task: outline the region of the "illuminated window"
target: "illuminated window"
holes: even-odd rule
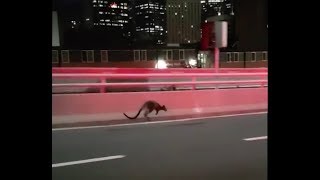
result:
[[[100,19],[101,22],[104,22],[104,19]]]
[[[176,11],[175,14],[176,15],[177,15]]]
[[[145,16],[145,18],[148,18],[148,16]]]
[[[110,19],[106,19],[105,22],[110,22]]]
[[[101,4],[99,4],[99,7],[103,7],[103,5]]]
[[[103,12],[99,12],[99,14],[103,14]]]
[[[93,7],[97,7],[97,5],[93,5]]]
[[[96,3],[96,0],[93,0],[93,3]]]

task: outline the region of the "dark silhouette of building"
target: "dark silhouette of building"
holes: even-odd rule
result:
[[[238,45],[237,49],[240,51],[263,51],[267,50],[268,38],[267,21],[267,0],[234,0],[235,5],[236,23],[236,35],[238,39]]]

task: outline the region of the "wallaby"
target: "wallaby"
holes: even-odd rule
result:
[[[148,114],[149,114],[154,110],[156,110],[156,116],[160,110],[167,111],[166,107],[165,105],[161,106],[158,102],[154,101],[148,101],[144,103],[135,117],[130,117],[128,116],[124,113],[123,113],[127,118],[132,119],[136,119],[140,114],[142,110],[146,110],[144,112],[144,117],[148,119],[146,120],[150,120],[148,116]]]

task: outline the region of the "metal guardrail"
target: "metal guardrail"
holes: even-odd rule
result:
[[[81,87],[90,88],[100,88],[100,93],[105,93],[105,88],[110,87],[124,88],[125,87],[150,87],[173,86],[177,87],[184,86],[191,87],[192,90],[196,90],[197,86],[204,85],[234,85],[237,87],[249,85],[254,85],[260,87],[266,87],[268,82],[267,77],[268,73],[263,72],[261,73],[162,73],[140,74],[114,74],[98,73],[100,74],[92,73],[64,73],[52,74],[53,79],[74,79],[89,78],[98,79],[101,81],[98,83],[57,83],[51,84],[53,88]],[[107,82],[107,80],[118,79],[154,79],[155,78],[162,78],[163,82]],[[230,78],[230,80],[223,80],[219,79],[211,80],[199,80],[199,78],[222,78]],[[176,82],[169,81],[175,78],[188,78],[188,80]],[[234,80],[238,78],[259,78],[254,80],[250,79]]]

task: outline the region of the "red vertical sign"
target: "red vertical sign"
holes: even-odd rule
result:
[[[214,47],[214,42],[213,42],[215,38],[214,31],[213,33],[214,27],[214,22],[206,22],[208,23],[203,23],[201,26],[202,31],[201,44],[201,50],[206,50],[210,47]]]

